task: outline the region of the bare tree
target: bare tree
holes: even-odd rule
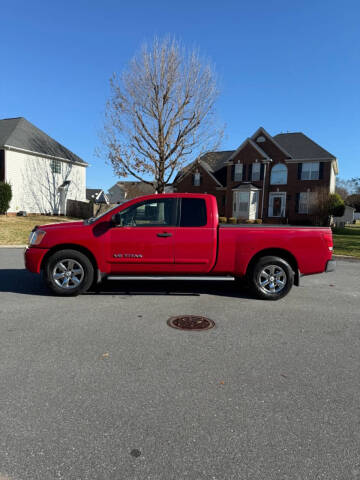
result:
[[[131,61],[128,67],[120,76],[114,75],[110,81],[111,97],[107,104],[105,127],[103,137],[107,157],[110,161],[116,174],[121,177],[132,176],[141,181],[154,186],[155,191],[162,193],[176,169],[182,168],[189,154],[196,158],[209,149],[215,149],[221,139],[223,128],[218,126],[215,114],[215,103],[218,96],[217,79],[214,71],[210,64],[202,61],[197,50],[187,52],[177,40],[168,37],[162,40],[155,38],[151,46],[145,44],[137,55]]]

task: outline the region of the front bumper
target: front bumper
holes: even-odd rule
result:
[[[26,247],[24,253],[24,260],[26,269],[33,273],[40,273],[41,265],[41,263],[45,255],[48,251],[48,249],[39,248],[33,247]]]
[[[335,271],[336,267],[336,261],[334,260],[328,260],[326,266],[325,272],[327,273]]]

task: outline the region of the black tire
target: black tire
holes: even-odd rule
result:
[[[287,261],[279,257],[273,256],[265,256],[260,258],[250,271],[248,276],[251,287],[256,296],[262,299],[269,300],[277,300],[287,295],[293,286],[294,280],[294,273]]]
[[[44,275],[46,284],[51,291],[57,295],[62,296],[76,296],[88,290],[94,282],[94,268],[88,257],[84,254],[75,250],[67,249],[58,251],[49,257],[44,268]],[[64,286],[60,286],[63,281],[65,282]],[[65,285],[67,278],[67,286]],[[71,264],[74,267],[71,269]],[[68,272],[72,273],[70,276]]]

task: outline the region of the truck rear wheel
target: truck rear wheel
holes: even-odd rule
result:
[[[67,296],[74,296],[84,292],[89,289],[93,282],[94,276],[94,269],[92,264],[88,257],[82,253],[75,250],[68,249],[55,252],[46,263],[44,270],[46,284],[56,295]]]
[[[277,300],[287,295],[293,286],[294,280],[294,273],[290,265],[282,258],[274,256],[266,256],[259,259],[250,272],[249,277],[250,283],[254,292],[259,298],[269,300]]]

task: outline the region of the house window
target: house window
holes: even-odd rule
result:
[[[252,181],[258,181],[260,180],[260,176],[261,164],[259,163],[253,163],[252,166]]]
[[[270,184],[273,185],[283,185],[287,183],[287,169],[286,165],[279,163],[273,167],[271,171],[271,175]]]
[[[53,159],[51,161],[51,169],[52,173],[58,174],[56,173],[61,173],[61,161]]]
[[[239,192],[239,211],[244,214],[244,213],[248,214],[249,206],[249,193],[245,192]]]
[[[234,165],[234,181],[242,181],[243,173],[243,165],[239,163]]]
[[[301,214],[311,214],[315,206],[316,202],[316,196],[315,192],[301,192],[299,195],[299,200],[298,213]]]
[[[196,186],[200,186],[200,174],[201,173],[197,172],[193,175],[193,185]]]
[[[301,179],[302,180],[319,180],[319,162],[308,162],[302,164]]]

